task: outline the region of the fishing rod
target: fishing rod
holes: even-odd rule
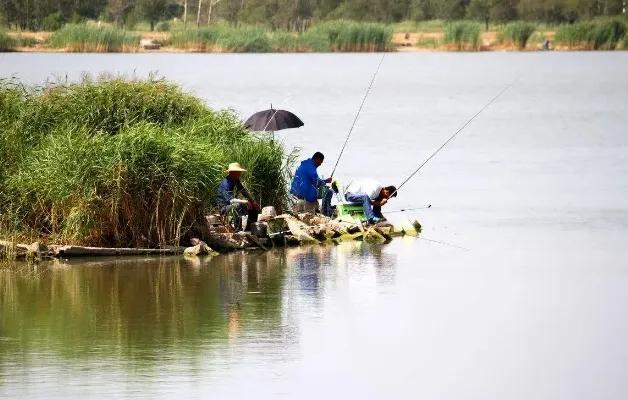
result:
[[[391,213],[404,212],[410,211],[427,209],[431,208],[432,205],[430,203],[429,205],[420,207],[411,208],[395,210],[386,212],[387,214]]]
[[[416,169],[399,185],[393,194],[395,193],[411,179],[437,154],[477,117],[504,93],[509,89],[516,83],[518,79],[506,86],[495,96],[487,103],[475,114],[469,119],[450,137],[438,148]]]
[[[264,128],[262,131],[266,131],[266,130],[280,109],[274,109],[274,113],[272,115],[269,119]],[[285,103],[286,101],[292,97],[292,95],[288,95],[284,100],[282,100],[281,104]],[[271,102],[271,110],[273,110],[273,107]]]
[[[374,81],[380,69],[382,63],[386,54],[387,53],[383,53],[376,70],[372,77],[372,78],[363,98],[346,138],[335,164],[330,177],[333,177],[336,169],[342,156],[352,132],[367,98],[370,91],[372,87]]]

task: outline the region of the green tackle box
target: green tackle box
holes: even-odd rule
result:
[[[355,219],[362,221],[366,221],[366,217],[364,214],[363,205],[356,203],[339,203],[336,207],[338,217],[349,216]]]

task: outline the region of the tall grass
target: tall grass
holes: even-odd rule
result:
[[[303,36],[307,39],[311,40],[315,38],[326,40],[331,51],[353,52],[376,51],[387,51],[391,49],[391,43],[393,31],[392,27],[384,24],[376,23],[361,23],[349,21],[339,20],[322,23],[305,32]]]
[[[222,24],[217,24],[210,27],[205,27],[196,29],[180,30],[173,32],[170,38],[169,44],[177,48],[198,51],[216,51],[239,52],[268,52],[272,51],[271,40],[268,33],[263,28],[243,26],[245,27],[234,27]]]
[[[17,45],[17,44],[16,40],[6,33],[2,31],[0,31],[0,52],[3,52],[10,51],[14,50]]]
[[[286,182],[284,149],[277,143],[251,136],[233,113],[210,111],[197,99],[162,81],[127,81],[120,79],[103,79],[68,85],[57,85],[34,92],[22,92],[4,83],[0,90],[0,99],[16,100],[10,110],[0,112],[3,153],[21,149],[4,161],[6,170],[0,181],[3,191],[0,214],[18,215],[15,231],[34,231],[51,241],[110,246],[153,246],[177,244],[186,231],[203,221],[203,216],[214,204],[216,190],[228,162],[239,161],[249,170],[244,179],[253,195],[263,204],[284,206]]]
[[[219,24],[201,29],[179,30],[172,33],[169,43],[174,47],[188,50],[201,51],[257,52],[268,52],[272,51],[285,52],[311,51],[316,52],[343,51],[386,51],[391,49],[392,29],[384,24],[368,23],[360,23],[345,21],[332,21],[320,24],[301,34],[297,34],[281,31],[271,32],[258,27],[235,27]]]
[[[139,36],[117,28],[105,26],[98,26],[90,24],[67,24],[53,34],[48,42],[48,46],[52,48],[66,49],[73,52],[133,52],[138,50],[140,37]]]
[[[465,21],[458,21],[446,25],[444,33],[443,42],[456,50],[462,51],[465,50],[480,50],[480,38],[481,24],[475,22]]]
[[[620,19],[604,19],[587,22],[581,22],[570,24],[560,25],[556,32],[555,41],[560,44],[572,49],[605,50],[614,50],[626,35],[627,23]]]
[[[518,49],[525,49],[526,45],[533,34],[536,30],[536,24],[520,21],[509,23],[501,28],[498,33],[498,39],[501,43],[509,45],[516,45]]]

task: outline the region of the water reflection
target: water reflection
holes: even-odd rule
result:
[[[364,243],[348,243],[340,246],[314,246],[255,253],[234,253],[212,258],[122,258],[56,261],[39,265],[20,265],[0,270],[0,370],[5,376],[19,367],[26,374],[29,368],[28,363],[17,365],[14,358],[19,355],[47,354],[55,363],[75,360],[110,359],[121,364],[130,363],[135,367],[150,368],[163,358],[211,359],[212,352],[259,343],[282,348],[282,353],[299,342],[299,319],[302,315],[317,314],[322,310],[326,294],[351,273],[359,283],[361,277],[383,283],[392,283],[394,275],[394,259],[378,246],[370,246]]]
[[[249,255],[235,254],[209,259],[190,260],[178,258],[142,259],[116,259],[92,261],[58,261],[42,266],[22,266],[17,269],[6,269],[0,272],[0,360],[6,366],[15,354],[46,351],[67,359],[116,355],[141,362],[149,363],[165,351],[185,352],[191,357],[209,343],[237,339],[239,332],[248,328],[257,329],[256,321],[263,320],[266,335],[281,330],[281,307],[280,288],[284,279],[285,256],[280,253]]]

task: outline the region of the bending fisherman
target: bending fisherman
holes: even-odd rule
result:
[[[325,185],[330,182],[332,178],[320,179],[317,172],[317,168],[324,162],[324,155],[320,152],[316,152],[311,158],[303,161],[297,169],[291,184],[291,188],[290,192],[299,200],[296,205],[294,211],[299,212],[306,212],[315,213],[319,211],[318,196],[318,188]]]
[[[253,199],[240,180],[242,173],[247,171],[238,162],[229,164],[227,171],[227,175],[220,184],[218,190],[216,198],[217,205],[222,216],[227,215],[232,212],[234,219],[233,224],[237,231],[242,230],[241,216],[248,215],[247,223],[245,230],[249,232],[251,223],[257,222],[260,207]],[[237,198],[240,193],[247,199],[243,200]]]
[[[391,197],[397,197],[397,189],[393,186],[383,186],[378,182],[372,179],[353,180],[345,189],[345,199],[350,202],[362,204],[365,215],[369,223],[374,224],[386,219],[381,212],[381,207],[385,205]]]

